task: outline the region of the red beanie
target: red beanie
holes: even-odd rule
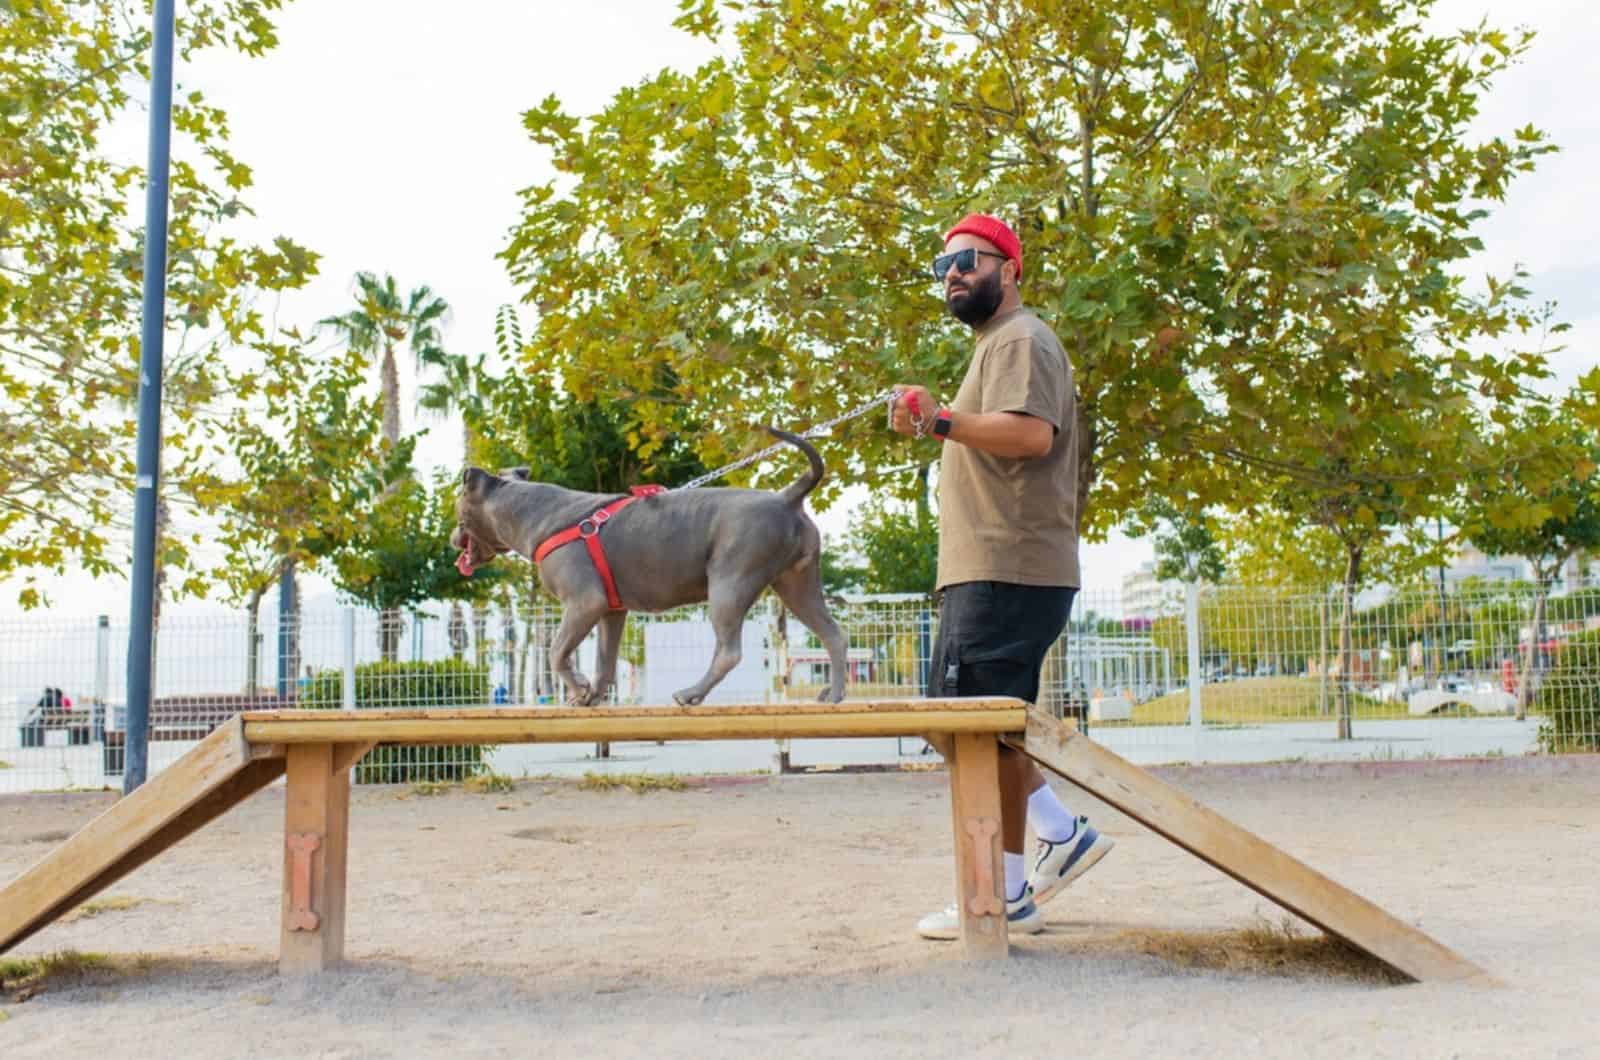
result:
[[[991,243],[1014,263],[1019,282],[1022,275],[1022,250],[1019,238],[1007,224],[998,218],[987,214],[972,213],[967,216],[945,234],[945,243],[959,233],[973,234]]]

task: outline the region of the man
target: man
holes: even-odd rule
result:
[[[996,217],[973,213],[951,229],[933,266],[949,311],[976,333],[976,349],[955,399],[943,409],[923,386],[901,385],[892,420],[895,431],[943,444],[939,478],[940,517],[937,586],[943,596],[929,685],[932,696],[1010,695],[1033,703],[1037,698],[1043,659],[1064,629],[1079,582],[1076,506],[1078,445],[1071,365],[1056,336],[1021,302],[1022,246],[1012,229]],[[1007,914],[1010,932],[1035,933],[1044,929],[1039,907],[1100,860],[1114,844],[1064,807],[1030,760],[1002,746],[1000,772]],[[923,937],[954,940],[960,933],[955,904],[918,922]],[[1031,874],[1023,854],[1026,824],[1034,827],[1039,846]]]

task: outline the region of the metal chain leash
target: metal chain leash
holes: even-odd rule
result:
[[[802,433],[800,437],[809,439],[821,436],[839,424],[864,415],[882,406],[888,409],[891,416],[898,391],[892,388],[881,393],[865,404],[817,425]],[[787,442],[779,442],[716,470],[702,475],[681,486],[674,487],[671,492],[693,489],[731,473],[789,447]]]

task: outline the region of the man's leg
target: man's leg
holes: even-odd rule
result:
[[[1003,849],[1009,853],[1021,854],[1025,851],[1026,829],[1029,822],[1030,796],[1041,787],[1047,787],[1045,779],[1031,760],[1021,753],[1002,745],[1000,752],[1000,770]]]
[[[1003,689],[987,689],[973,683],[983,679],[961,663],[963,646],[972,643],[982,630],[994,625],[986,610],[993,596],[986,583],[963,583],[945,589],[928,680],[928,694],[935,697],[1011,693]],[[1022,844],[1027,822],[1026,771],[1038,772],[1025,757],[1001,745],[998,760],[1001,795],[1001,826],[1005,868],[1005,888],[1008,931],[1012,935],[1042,931],[1043,921],[1027,889],[1028,870]],[[924,917],[918,922],[917,931],[926,938],[952,940],[959,937],[959,910],[955,904]]]
[[[1027,897],[1026,886],[1032,886],[1032,901],[1041,904],[1056,895],[1106,855],[1115,843],[1065,807],[1030,758],[1003,746],[1000,763],[1003,849],[1005,853],[1007,898],[1015,901]],[[963,694],[1006,694],[1037,703],[1044,658],[1065,627],[1075,591],[999,585],[988,596],[983,622],[999,633],[1016,658],[996,658],[963,670]],[[1031,822],[1039,847],[1030,873],[1024,856],[1026,828]]]

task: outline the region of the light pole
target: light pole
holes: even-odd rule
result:
[[[146,780],[148,761],[148,717],[152,688],[151,671],[153,636],[156,514],[162,437],[161,410],[163,375],[164,310],[174,37],[174,0],[155,0],[152,55],[140,370],[138,400],[130,636],[127,669],[127,704],[124,794],[131,793]]]

